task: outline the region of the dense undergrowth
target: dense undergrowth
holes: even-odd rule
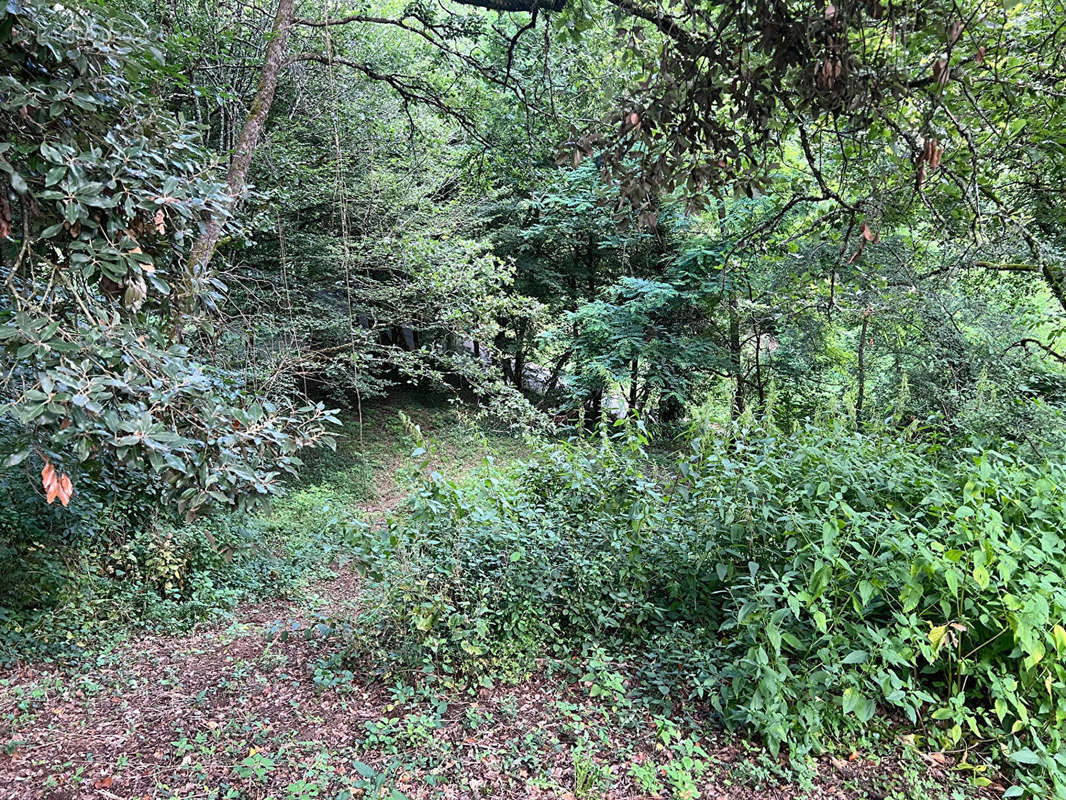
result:
[[[277,500],[272,514],[220,514],[189,524],[157,523],[132,526],[118,513],[93,528],[58,540],[30,527],[17,508],[0,524],[8,533],[0,546],[0,664],[23,658],[53,657],[70,660],[136,628],[172,633],[232,610],[239,602],[287,593],[311,578],[325,575],[330,564],[345,552],[351,529],[344,506],[324,487],[312,485],[292,491]]]
[[[408,436],[418,423],[441,443],[443,461],[454,464],[477,460],[487,453],[512,451],[520,442],[508,436],[487,438],[437,396],[415,397],[400,394],[397,399],[365,409],[363,425],[356,414],[346,420],[335,450],[316,450],[304,464],[300,479],[259,512],[219,512],[189,523],[162,513],[149,489],[117,495],[85,488],[71,509],[42,504],[37,496],[18,491],[25,480],[22,467],[0,470],[0,494],[5,503],[0,512],[0,666],[21,659],[52,658],[76,662],[82,654],[141,629],[170,634],[230,613],[239,603],[291,594],[332,573],[331,567],[348,562],[373,510],[383,511],[403,497],[411,471],[397,467],[413,446]]]
[[[406,434],[392,407],[386,405],[368,411],[368,437],[361,436],[357,418],[347,421],[336,451],[320,450],[307,460],[301,480],[260,512],[218,513],[190,523],[163,515],[149,488],[110,497],[105,491],[83,490],[70,510],[41,503],[38,497],[19,491],[25,479],[21,467],[0,472],[0,494],[5,502],[0,514],[0,665],[19,659],[52,658],[71,661],[135,630],[175,632],[228,613],[240,603],[295,592],[302,586],[329,573],[329,566],[346,560],[368,504],[375,502],[383,481],[372,480]],[[413,406],[412,412],[437,430],[455,424],[443,406],[431,402]]]
[[[826,749],[890,742],[901,732],[923,750],[948,752],[978,787],[991,783],[990,764],[1009,768],[1009,796],[1066,796],[1066,759],[1062,738],[1066,698],[1066,584],[1062,522],[1066,517],[1066,464],[1058,454],[1034,461],[1018,450],[940,450],[892,436],[856,434],[836,425],[811,424],[784,431],[768,428],[698,430],[672,464],[647,456],[644,437],[636,428],[594,444],[582,441],[544,445],[531,459],[507,471],[488,466],[472,479],[457,483],[431,470],[410,502],[410,513],[384,533],[367,537],[360,557],[370,576],[366,609],[354,622],[347,655],[370,669],[473,676],[521,674],[539,657],[584,652],[602,685],[631,691],[668,708],[709,709],[725,726],[756,731],[772,749],[786,748],[795,763]]]

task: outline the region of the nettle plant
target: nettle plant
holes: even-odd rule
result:
[[[208,503],[243,506],[272,492],[281,474],[299,465],[298,450],[329,438],[333,415],[322,406],[299,407],[284,399],[254,397],[240,371],[205,365],[197,353],[216,336],[212,318],[226,287],[203,268],[190,269],[188,252],[201,220],[210,217],[232,227],[227,214],[231,204],[214,159],[199,145],[199,131],[154,100],[153,81],[162,77],[159,52],[143,44],[151,39],[141,21],[32,1],[8,3],[0,13],[0,124],[5,132],[0,147],[0,251],[4,265],[0,298],[0,343],[4,353],[0,413],[18,423],[8,427],[6,468],[20,465],[52,468],[59,487],[85,488],[108,494],[134,491],[191,515]],[[47,500],[71,501],[71,491],[49,492]]]

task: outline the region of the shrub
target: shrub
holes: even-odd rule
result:
[[[863,736],[872,723],[906,726],[931,749],[963,750],[982,741],[986,755],[1016,768],[1014,794],[1066,792],[1066,762],[1062,742],[1066,678],[1066,585],[1061,528],[1066,516],[1066,465],[1061,457],[1030,464],[1018,452],[962,451],[938,460],[916,443],[813,424],[787,433],[771,429],[697,432],[671,471],[655,468],[634,432],[594,447],[577,441],[548,446],[508,475],[489,468],[461,485],[431,473],[412,500],[410,517],[364,553],[380,603],[357,620],[352,657],[375,641],[395,668],[424,666],[473,672],[502,664],[521,669],[553,647],[571,650],[590,642],[606,646],[630,665],[643,692],[680,702],[707,699],[727,726],[754,729],[776,750],[784,744],[796,757]],[[978,785],[988,782],[979,763],[971,765]]]
[[[320,485],[293,489],[276,500],[272,514],[228,513],[180,525],[149,517],[144,510],[119,500],[97,513],[79,516],[76,526],[63,529],[50,518],[68,512],[27,500],[10,515],[0,515],[0,665],[21,658],[53,657],[72,661],[134,628],[179,632],[233,609],[239,602],[288,593],[305,581],[325,574],[330,563],[345,556],[352,540],[351,525],[344,521],[351,498]],[[0,471],[0,490],[6,488]],[[16,490],[11,497],[26,496]]]

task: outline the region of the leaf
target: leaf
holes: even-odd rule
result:
[[[5,459],[4,464],[5,467],[14,467],[21,463],[30,455],[31,450],[27,448],[11,454]]]
[[[929,663],[934,663],[942,646],[948,630],[948,624],[943,625],[936,626],[931,629],[928,635],[929,640],[933,650],[932,656]]]
[[[1010,754],[1009,759],[1018,763],[1033,765],[1037,765],[1042,763],[1042,758],[1030,749],[1025,748]]]
[[[1057,623],[1052,629],[1051,633],[1057,652],[1061,654],[1066,652],[1066,629]]]
[[[45,464],[42,470],[42,485],[46,492],[47,503],[51,504],[58,498],[64,507],[68,507],[73,491],[73,485],[67,474],[57,473],[50,461],[46,457]]]
[[[71,480],[66,474],[62,474],[59,479],[59,486],[57,494],[64,508],[68,506],[73,492],[73,486]]]
[[[376,775],[376,771],[368,765],[358,760],[353,759],[352,764],[353,769],[360,775],[365,778],[371,778]]]
[[[777,626],[773,624],[766,625],[766,633],[768,638],[776,653],[780,653],[782,640],[781,632]]]
[[[845,714],[854,713],[861,711],[860,716],[866,716],[868,700],[856,689],[850,687],[844,690],[842,698],[843,702],[843,711]]]
[[[825,613],[819,610],[815,610],[812,614],[814,620],[817,628],[820,632],[825,633],[827,632],[827,619]]]

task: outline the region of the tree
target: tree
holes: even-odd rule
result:
[[[3,69],[0,125],[7,135],[1,146],[4,293],[0,306],[0,340],[5,348],[4,409],[21,423],[8,467],[27,461],[53,469],[80,488],[109,493],[129,490],[193,513],[209,502],[244,506],[274,491],[280,474],[297,468],[297,450],[324,439],[333,416],[321,406],[303,408],[244,395],[239,374],[201,361],[194,346],[169,342],[167,331],[185,326],[206,341],[214,334],[210,318],[199,312],[216,308],[225,286],[203,273],[190,285],[184,259],[197,219],[206,215],[227,226],[228,203],[213,162],[185,121],[162,109],[150,91],[160,53],[146,46],[147,32],[137,20],[30,2],[0,11]],[[185,281],[186,290],[177,295],[173,285]]]

